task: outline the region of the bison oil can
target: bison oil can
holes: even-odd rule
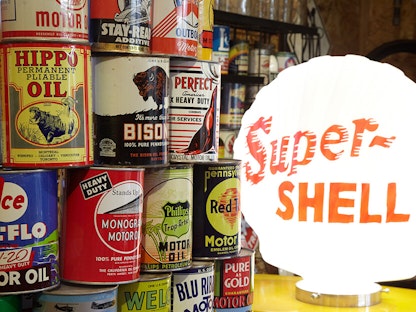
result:
[[[170,71],[171,88],[169,118],[169,129],[170,133],[169,142],[169,158],[171,162],[202,161],[214,161],[218,159],[220,108],[221,78],[220,67],[219,63],[203,61],[189,61],[175,60],[171,62]]]
[[[54,288],[59,285],[59,249],[57,193],[57,173],[53,170],[39,170],[0,170],[0,295],[26,293]]]
[[[88,34],[89,12],[88,0],[68,0],[62,1],[40,0],[35,1],[19,0],[2,1],[1,6],[1,12],[2,20],[1,24],[3,41],[31,41],[78,42],[88,44]]]
[[[199,13],[197,0],[174,0],[172,1],[154,0],[153,5],[154,14],[153,15],[153,25],[151,37],[152,43],[151,54],[163,54],[172,56],[196,58],[198,50],[198,17]]]
[[[129,56],[99,56],[93,55],[93,72],[95,84],[94,91],[94,109],[96,137],[94,150],[95,154],[95,164],[102,165],[118,165],[127,166],[131,165],[148,166],[168,164],[168,130],[167,123],[168,99],[169,57],[149,57],[133,55]]]
[[[117,312],[117,293],[118,287],[117,285],[107,286],[81,285],[65,283],[61,283],[59,287],[51,290],[41,292],[36,294],[34,300],[33,312],[67,311],[92,312],[96,311]]]
[[[113,52],[144,53],[150,53],[152,14],[152,0],[140,0],[120,1],[114,0],[106,1],[104,6],[102,0],[90,0],[90,40],[92,43],[92,51]]]
[[[220,260],[215,260],[215,275],[214,298],[214,311],[232,311],[251,312],[252,310],[254,287],[254,251],[249,249],[243,248],[238,255],[232,258]]]
[[[3,166],[17,168],[84,166],[93,165],[91,79],[90,47],[86,45],[81,45],[50,43],[14,43],[1,45],[1,66],[3,70],[0,77],[2,86],[2,124]]]
[[[143,229],[141,271],[151,272],[152,271],[170,271],[181,270],[191,265],[192,247],[192,206],[193,172],[191,164],[172,164],[168,166],[160,166],[157,168],[146,168],[144,182]]]
[[[150,312],[171,312],[171,273],[143,273],[137,282],[120,285],[118,291],[118,311],[121,312],[135,311]]]
[[[172,273],[172,287],[171,291],[172,295],[172,312],[194,311],[199,312],[213,312],[214,286],[214,262],[206,261],[193,261],[192,266],[188,269]]]
[[[143,188],[144,168],[114,168],[92,167],[90,168],[67,169],[67,198],[63,216],[63,225],[61,239],[61,249],[62,253],[61,272],[62,279],[68,282],[75,282],[81,284],[101,284],[128,283],[138,279],[140,272],[140,248],[143,200]],[[89,265],[79,265],[79,263],[86,263]]]
[[[240,197],[240,160],[221,159],[215,162],[194,163],[194,181],[200,181],[194,184],[193,191],[193,219],[193,236],[200,238],[193,241],[193,259],[201,260],[206,259],[217,259],[233,257],[238,254],[241,248],[241,222]]]

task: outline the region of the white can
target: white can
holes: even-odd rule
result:
[[[191,268],[182,271],[174,272],[172,275],[172,287],[171,291],[172,295],[172,312],[191,311],[200,311],[209,312],[213,311],[214,287],[215,282],[214,279],[214,262],[204,261],[194,261]]]
[[[87,0],[70,0],[62,1],[40,0],[33,1],[21,0],[14,0],[12,1],[1,1],[1,14],[2,18],[1,22],[2,36],[2,41],[48,41],[75,42],[88,43],[89,6]]]

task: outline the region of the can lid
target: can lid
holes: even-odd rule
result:
[[[61,282],[58,287],[50,290],[43,291],[43,294],[48,295],[74,296],[78,296],[95,294],[115,291],[119,285],[104,286],[92,285],[87,285],[73,284]]]

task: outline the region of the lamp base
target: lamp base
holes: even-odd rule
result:
[[[381,302],[381,295],[382,289],[380,285],[374,283],[368,287],[367,291],[361,291],[358,293],[338,294],[328,293],[317,291],[311,291],[311,287],[308,287],[307,283],[302,280],[296,283],[296,299],[305,303],[313,304],[317,305],[335,307],[366,307],[371,306],[377,304]]]

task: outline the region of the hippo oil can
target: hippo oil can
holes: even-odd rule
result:
[[[168,106],[169,58],[163,57],[148,57],[135,55],[125,56],[105,56],[93,55],[94,98],[95,136],[95,165],[114,165],[129,166],[133,165],[146,166],[163,165],[168,162],[168,135],[167,116]]]
[[[219,64],[214,62],[200,61],[189,61],[175,60],[171,62],[170,71],[171,91],[169,117],[169,160],[175,162],[214,161],[218,159],[220,111],[221,76]]]
[[[2,122],[3,166],[15,168],[42,168],[47,167],[54,168],[72,166],[86,166],[93,165],[91,80],[90,49],[88,45],[63,44],[55,43],[26,43],[1,44],[1,66],[3,70],[0,77],[2,86]]]
[[[92,167],[90,168],[67,169],[67,200],[64,208],[61,241],[61,252],[62,256],[61,273],[62,280],[80,284],[93,284],[100,285],[128,283],[138,279],[140,272],[140,248],[143,201],[143,168],[114,168]],[[77,265],[82,262],[89,265]]]
[[[192,253],[192,202],[193,178],[192,164],[172,164],[167,166],[160,166],[156,168],[146,168],[144,183],[144,199],[142,253],[141,271],[154,272],[183,270],[191,265]]]
[[[59,0],[55,1],[47,0],[30,1],[22,0],[15,0],[11,1],[1,1],[1,12],[2,20],[1,24],[3,41],[33,41],[75,42],[88,44],[89,9],[88,0]]]
[[[202,260],[229,258],[237,255],[241,248],[241,221],[242,219],[240,207],[240,168],[241,164],[240,160],[220,159],[215,162],[194,163],[194,180],[200,182],[194,184],[193,193],[194,212],[193,235],[199,238],[193,241],[193,259]]]
[[[60,282],[59,275],[59,247],[57,193],[57,175],[55,170],[0,170],[0,295],[13,294],[20,294],[50,289],[58,286]]]

